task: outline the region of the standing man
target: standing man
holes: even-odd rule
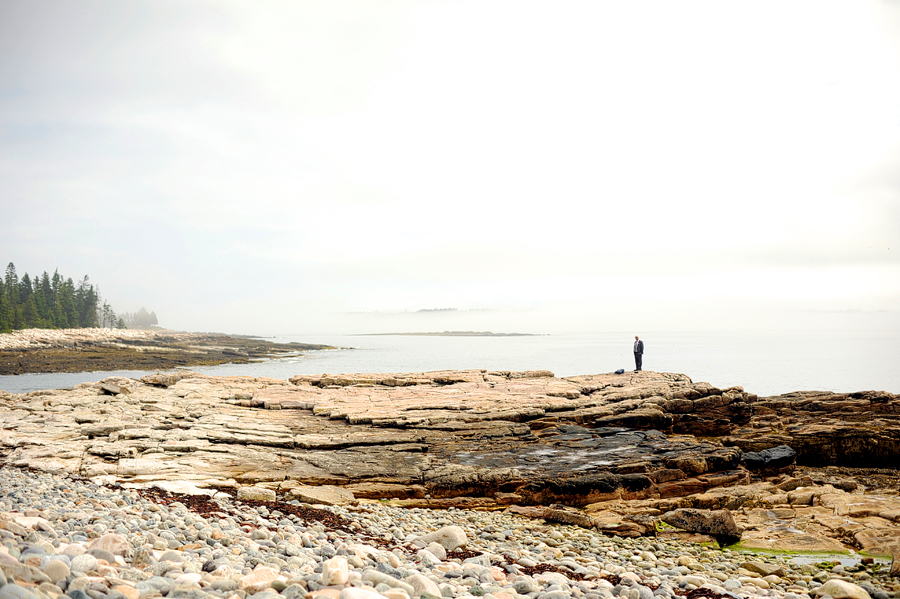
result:
[[[642,371],[642,356],[644,348],[643,340],[642,342],[636,334],[635,338],[634,349],[635,368],[635,372]]]

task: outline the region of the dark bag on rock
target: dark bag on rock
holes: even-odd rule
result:
[[[621,369],[616,370],[615,373],[616,374],[624,374],[625,370],[620,368]]]

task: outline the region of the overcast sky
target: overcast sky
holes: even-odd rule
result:
[[[690,330],[767,327],[861,326],[900,329],[900,3],[881,1],[537,2],[482,0],[398,2],[164,2],[0,0],[0,259],[32,275],[54,270],[77,279],[87,273],[116,311],[154,310],[166,328],[257,334],[469,329],[509,332]],[[434,308],[457,308],[457,313],[419,313]]]

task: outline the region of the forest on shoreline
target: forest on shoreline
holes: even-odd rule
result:
[[[4,276],[0,277],[0,333],[29,328],[40,328],[51,329],[105,327],[114,328],[127,328],[127,320],[142,316],[141,312],[117,316],[107,301],[102,300],[98,288],[90,282],[88,275],[76,282],[59,274],[57,269],[51,276],[47,271],[33,278],[26,273],[19,277],[14,264],[10,262],[6,268]],[[147,327],[156,323],[156,316],[142,308]]]

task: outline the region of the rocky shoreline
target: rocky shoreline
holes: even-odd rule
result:
[[[0,599],[55,599],[64,595],[72,599],[298,599],[408,599],[414,597],[476,599],[711,599],[744,598],[810,599],[814,598],[891,599],[900,596],[900,584],[885,561],[868,558],[805,560],[782,554],[750,554],[709,548],[671,538],[627,538],[580,527],[524,518],[512,512],[400,508],[369,500],[350,506],[308,506],[298,500],[283,501],[261,500],[223,492],[201,499],[158,491],[141,491],[5,466],[0,471]]]
[[[468,371],[300,376],[288,380],[254,377],[214,377],[186,371],[84,383],[72,389],[0,394],[0,599],[248,599],[392,599],[431,598],[548,599],[900,598],[900,396],[874,390],[851,393],[804,392],[761,398],[738,387],[723,389],[673,373],[612,373],[560,378],[547,371]],[[0,337],[0,361],[21,366],[78,364],[66,356],[107,352],[115,361],[131,355],[234,362],[302,349],[243,338],[135,331],[33,331]]]
[[[28,329],[0,335],[0,375],[14,375],[30,373],[77,372],[112,370],[163,370],[181,367],[230,363],[245,363],[294,354],[304,350],[333,349],[329,346],[294,343],[276,343],[257,338],[208,333],[189,333],[161,330],[144,330],[87,328],[54,330],[42,329]]]

